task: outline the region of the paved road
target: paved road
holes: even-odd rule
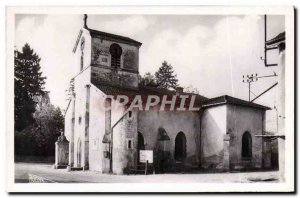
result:
[[[278,182],[278,171],[262,172],[234,173],[210,173],[188,174],[171,174],[141,175],[115,175],[101,174],[100,172],[90,171],[76,171],[68,172],[64,169],[53,169],[53,166],[50,164],[32,163],[15,163],[15,182],[20,183],[28,183],[30,178],[30,182],[51,182],[74,183],[72,182],[83,183],[85,182],[94,183],[142,183],[140,182],[147,183],[157,182],[164,183],[188,183],[190,182],[197,183],[206,182],[204,183],[241,182]]]

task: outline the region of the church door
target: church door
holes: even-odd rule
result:
[[[175,146],[174,159],[177,161],[183,161],[185,159],[186,155],[186,138],[183,132],[179,132],[176,137],[175,140]]]
[[[247,158],[251,158],[252,156],[252,141],[251,134],[249,132],[245,132],[242,137],[242,157]]]
[[[138,156],[138,163],[139,165],[140,157],[140,150],[144,150],[145,149],[144,138],[142,134],[143,133],[138,132],[138,142],[137,146]]]

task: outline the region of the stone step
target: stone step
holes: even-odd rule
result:
[[[66,169],[67,167],[67,165],[54,165],[56,164],[53,165],[54,169]]]
[[[71,167],[71,171],[79,171],[83,170],[83,167]]]

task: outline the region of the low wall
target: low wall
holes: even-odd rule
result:
[[[15,156],[15,162],[28,162],[45,163],[54,163],[55,161],[55,156]]]

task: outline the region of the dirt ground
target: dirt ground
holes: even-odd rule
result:
[[[52,182],[59,183],[131,183],[203,183],[229,183],[262,182],[278,182],[278,171],[257,172],[223,173],[211,173],[177,174],[166,174],[144,175],[117,175],[103,174],[99,172],[91,171],[76,171],[68,172],[64,169],[54,169],[52,164],[32,163],[15,163],[15,183],[43,182],[52,183]]]

